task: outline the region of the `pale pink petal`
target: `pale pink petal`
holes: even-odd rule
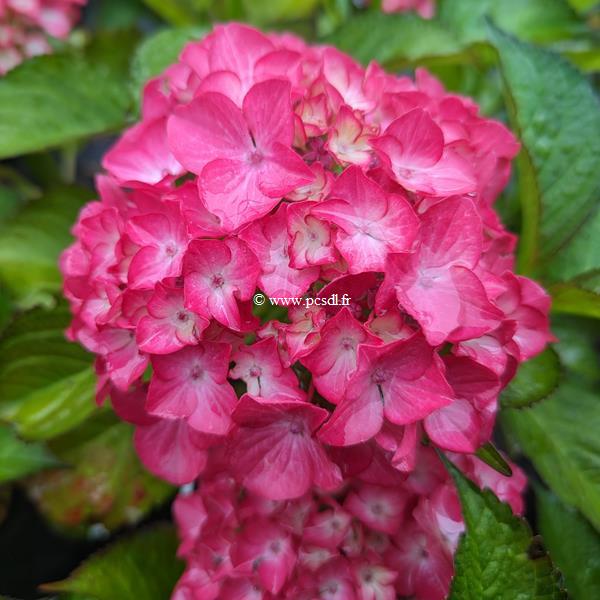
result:
[[[167,176],[177,176],[182,174],[184,170],[167,145],[166,128],[167,122],[164,117],[153,121],[143,122],[134,126],[127,131],[105,156],[102,165],[113,176],[121,182],[137,182],[151,184],[156,184],[162,181]]]
[[[473,406],[466,400],[458,398],[451,404],[436,411],[425,418],[424,425],[426,431],[433,443],[440,447],[451,451],[468,453],[475,452],[479,445],[479,419]]]
[[[383,403],[377,388],[360,389],[360,393],[349,399],[344,399],[336,408],[332,415],[319,431],[318,438],[327,444],[335,446],[344,446],[357,444],[369,440],[379,432],[383,423]]]
[[[304,400],[305,396],[299,386],[299,382],[293,370],[282,365],[275,338],[270,337],[250,345],[243,345],[231,356],[236,365],[230,370],[230,376],[234,379],[242,379],[246,384],[248,393],[255,398],[269,399],[286,397],[290,400]]]
[[[253,295],[260,270],[256,257],[243,242],[234,238],[223,240],[194,240],[189,246],[183,262],[185,306],[199,315],[214,318],[224,325],[240,331],[243,322],[237,300],[249,300]]]

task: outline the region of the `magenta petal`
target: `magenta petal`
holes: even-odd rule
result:
[[[301,361],[311,372],[313,376],[313,382],[318,391],[328,400],[337,404],[344,396],[350,377],[356,369],[357,361],[358,346],[363,343],[376,344],[380,343],[379,339],[369,333],[361,323],[353,317],[347,307],[342,307],[336,315],[327,322],[321,331],[321,340],[310,354],[304,357]]]
[[[216,159],[207,164],[203,169],[199,181],[199,188],[202,199],[208,210],[219,218],[223,228],[228,231],[232,231],[255,219],[267,214],[278,202],[281,197],[266,195],[259,187],[260,170],[244,161],[225,159]]]
[[[190,425],[200,431],[213,434],[226,434],[231,424],[231,415],[236,401],[236,397],[232,387],[226,381],[226,376],[231,345],[217,342],[203,342],[196,346],[188,347],[168,355],[153,355],[152,362],[154,373],[149,387],[146,408],[150,414],[170,419],[187,419]]]
[[[206,465],[207,457],[206,449],[209,444],[210,439],[195,431],[188,426],[184,420],[173,420],[161,419],[152,424],[137,427],[134,436],[134,443],[139,456],[145,467],[154,474],[176,485],[180,485],[194,480],[202,471]]]
[[[242,159],[253,147],[246,123],[240,109],[226,96],[212,91],[200,95],[187,105],[179,106],[169,119],[167,126],[167,134],[170,148],[186,169],[199,175],[206,164],[217,158]]]
[[[296,152],[276,142],[271,156],[266,157],[259,168],[258,181],[258,188],[265,196],[280,198],[300,187],[308,185],[315,179],[311,170]]]
[[[273,150],[276,143],[286,146],[290,146],[293,139],[293,117],[290,94],[291,87],[289,82],[278,79],[272,79],[254,85],[244,99],[242,109],[257,149],[262,152]]]
[[[344,446],[357,444],[369,440],[379,432],[383,423],[383,404],[376,388],[351,398],[343,400],[337,407],[330,418],[319,431],[318,436],[324,443],[335,446]]]
[[[336,237],[336,245],[348,263],[350,272],[381,271],[385,270],[385,260],[388,253],[410,251],[418,232],[419,220],[408,202],[400,195],[387,193],[374,182],[365,176],[359,167],[348,167],[336,181],[331,192],[331,199],[318,204],[311,213],[340,227]]]
[[[183,261],[184,285],[184,302],[187,309],[207,318],[212,317],[224,325],[238,331],[242,328],[242,319],[237,300],[249,300],[254,292],[260,271],[260,267],[255,256],[244,242],[235,238],[222,240],[195,240],[191,242]]]
[[[441,129],[436,125],[427,112],[421,109],[414,109],[394,121],[388,128],[385,133],[395,138],[399,145],[399,152],[389,157],[392,161],[406,167],[419,167],[424,168],[431,167],[439,161],[442,156],[444,141]]]
[[[467,400],[457,399],[451,404],[436,411],[425,418],[424,423],[425,429],[430,438],[438,446],[450,451],[469,453],[475,452],[479,445],[479,421],[475,409]]]
[[[246,396],[241,399],[234,416],[239,425],[232,436],[229,451],[232,466],[246,487],[267,498],[275,500],[301,497],[314,484],[330,489],[337,487],[341,482],[341,475],[338,468],[329,460],[319,442],[312,435],[314,430],[326,416],[325,411],[307,403],[299,402],[283,402],[261,403]]]

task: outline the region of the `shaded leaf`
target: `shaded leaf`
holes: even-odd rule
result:
[[[480,490],[453,465],[445,460],[447,466],[458,490],[466,530],[461,539],[455,555],[455,573],[451,586],[449,600],[537,600],[566,599],[566,595],[559,586],[559,577],[547,555],[543,551],[531,557],[532,534],[526,522],[512,513],[510,506],[502,502],[489,490]]]
[[[599,367],[600,359],[600,350],[597,346],[600,335],[600,322],[589,319],[560,315],[555,315],[552,320],[552,331],[560,341],[552,346],[559,355],[562,365],[570,372],[577,375],[578,379],[593,385],[600,382],[600,371]]]
[[[598,393],[586,389],[574,381],[566,380],[550,397],[530,408],[520,410],[504,409],[501,413],[501,421],[505,432],[528,457],[544,480],[563,501],[578,508],[596,527],[600,529],[600,435],[600,397]]]
[[[56,466],[58,462],[56,458],[41,444],[37,443],[28,443],[18,438],[16,432],[8,425],[0,424],[0,483],[19,478],[32,473],[52,466]]]
[[[104,0],[101,2],[95,2],[89,3],[86,16],[89,21],[95,24],[96,28],[100,30],[115,30],[134,27],[139,23],[141,19],[147,19],[152,16],[141,0]]]
[[[95,377],[91,364],[91,356],[76,344],[68,342],[63,334],[70,321],[70,315],[67,308],[62,304],[52,310],[35,309],[20,316],[8,327],[0,341],[0,418],[13,422],[21,436],[31,439],[47,439],[60,434],[78,425],[94,411]]]
[[[489,442],[478,448],[475,454],[481,460],[498,472],[508,477],[512,476],[512,470],[510,466],[493,444],[494,443]]]
[[[517,374],[501,394],[501,406],[508,408],[522,408],[540,401],[549,396],[559,385],[561,374],[561,367],[558,355],[552,347],[548,347],[542,353],[520,365]]]
[[[93,195],[87,189],[78,187],[59,187],[49,191],[41,198],[30,203],[11,220],[5,223],[0,229],[0,278],[5,287],[13,294],[21,306],[25,307],[44,301],[48,302],[49,295],[61,290],[62,281],[58,266],[59,253],[72,241],[70,230],[80,208]]]
[[[8,324],[11,318],[13,311],[13,304],[8,291],[4,285],[0,283],[0,334]]]
[[[488,61],[488,33],[485,18],[489,18],[503,29],[523,39],[537,42],[548,43],[560,41],[562,45],[576,34],[579,43],[577,47],[568,47],[575,60],[591,60],[587,54],[594,52],[595,47],[592,40],[585,37],[589,32],[563,0],[502,0],[445,0],[439,7],[438,13],[434,19],[425,20],[412,13],[396,14],[384,14],[377,10],[365,12],[343,22],[325,41],[341,48],[365,64],[372,60],[391,66],[403,66],[425,61],[435,64],[460,63],[479,63]]]
[[[555,255],[544,266],[544,277],[549,282],[556,282],[549,289],[553,296],[553,311],[584,315],[600,318],[600,212],[598,208],[595,213],[587,219],[579,229],[574,237]]]
[[[12,496],[12,487],[9,483],[0,485],[0,526],[7,517]]]
[[[503,0],[499,2],[495,0],[445,0],[440,6],[439,18],[453,31],[457,38],[466,43],[487,41],[486,17],[492,20],[498,27],[523,39],[536,42],[549,42],[570,37],[580,32],[582,28],[581,24],[567,4],[562,0]]]
[[[84,534],[89,525],[100,522],[112,530],[126,524],[136,523],[153,508],[161,504],[172,494],[174,488],[148,474],[140,463],[133,447],[132,437],[133,429],[129,424],[119,421],[110,413],[103,413],[88,421],[77,429],[49,443],[51,450],[67,467],[43,472],[29,479],[26,484],[28,492],[44,516],[56,524]]]
[[[394,14],[388,15],[377,12],[368,12],[347,21],[332,35],[327,38],[326,42],[333,45],[350,54],[365,65],[371,60],[376,60],[382,64],[390,66],[409,64],[426,58],[445,57],[459,55],[464,49],[464,45],[459,43],[452,33],[436,20],[424,20],[413,14]]]
[[[146,5],[166,21],[177,26],[186,26],[195,24],[202,15],[203,11],[208,8],[213,0],[170,0],[167,2],[163,0],[142,0]]]
[[[596,206],[597,193],[600,186],[598,175],[600,168],[600,105],[588,81],[568,62],[552,52],[521,42],[490,25],[489,30],[490,38],[497,50],[510,102],[511,119],[524,146],[518,161],[523,224],[519,253],[520,269],[525,272],[535,271],[546,260],[572,239]]]
[[[2,223],[15,215],[22,206],[23,201],[17,190],[3,183],[0,183],[0,223]]]
[[[0,80],[0,157],[14,156],[55,146],[118,128],[125,123],[131,104],[131,97],[128,90],[128,63],[135,37],[130,31],[100,36],[85,50],[75,49],[51,55],[35,57],[26,61]],[[101,94],[98,86],[101,82]]]
[[[95,600],[164,600],[168,597],[183,569],[182,563],[176,559],[177,537],[171,526],[159,525],[120,540],[111,546],[87,559],[67,580],[42,586],[48,591],[70,592]]]
[[[566,506],[557,499],[552,493],[537,486],[536,491],[536,500],[538,523],[546,545],[553,560],[564,576],[567,590],[574,599],[600,598],[600,535],[576,510]]]

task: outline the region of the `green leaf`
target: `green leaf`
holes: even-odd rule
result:
[[[32,444],[19,439],[14,430],[9,426],[4,424],[0,424],[0,484],[10,480],[17,479],[48,467],[55,466],[58,462],[44,446],[38,443]]]
[[[13,422],[21,435],[29,439],[47,439],[58,435],[78,425],[94,411],[95,377],[91,364],[91,356],[76,344],[67,342],[63,333],[70,322],[70,314],[65,306],[61,305],[52,310],[36,309],[22,315],[11,324],[0,341],[0,418]]]
[[[539,600],[566,599],[566,595],[560,588],[557,574],[545,552],[532,552],[532,534],[526,522],[512,513],[510,507],[501,501],[488,489],[481,491],[453,465],[445,460],[459,493],[466,530],[461,538],[455,557],[455,573],[451,586],[449,600]]]
[[[600,168],[600,105],[588,81],[568,62],[552,52],[521,42],[490,25],[489,30],[490,38],[497,50],[509,100],[511,119],[523,144],[518,163],[523,224],[519,254],[520,270],[531,273],[576,235],[596,205],[597,193],[600,186],[598,175]]]
[[[15,215],[21,207],[22,203],[22,199],[17,190],[2,183],[0,183],[0,223],[2,223]]]
[[[600,319],[600,296],[597,292],[580,287],[574,283],[564,283],[550,286],[549,291],[552,296],[552,308],[553,312],[584,316]]]
[[[588,218],[572,239],[554,256],[544,266],[544,274],[546,281],[554,283],[548,288],[553,296],[553,311],[584,315],[600,318],[600,210],[596,210],[595,214]]]
[[[548,347],[543,352],[527,362],[521,364],[515,377],[503,391],[501,397],[501,405],[506,408],[521,408],[529,406],[546,398],[558,387],[561,376],[561,367],[558,355],[553,348]]]
[[[550,397],[530,408],[521,410],[505,409],[501,411],[501,421],[506,434],[530,459],[541,476],[563,502],[576,507],[600,530],[600,435],[600,398],[598,393],[585,389],[575,382],[566,380]]]
[[[205,10],[208,8],[213,0],[143,0],[146,5],[166,21],[176,26],[189,26],[197,23]]]
[[[0,334],[8,324],[11,318],[13,310],[13,305],[8,291],[4,285],[0,283]]]
[[[15,297],[20,307],[28,307],[37,303],[48,303],[50,295],[61,290],[62,281],[58,266],[59,255],[72,241],[70,230],[83,203],[91,198],[92,193],[81,187],[60,187],[47,192],[43,198],[33,201],[12,219],[0,227],[0,279],[4,285]]]
[[[315,10],[321,0],[270,0],[268,3],[263,0],[242,0],[242,4],[250,22],[262,25],[279,21],[290,21],[303,19],[309,17]]]
[[[159,525],[142,531],[132,536],[124,538],[88,559],[66,580],[42,586],[47,591],[71,592],[95,600],[164,600],[168,598],[176,582],[183,570],[183,565],[176,557],[177,537],[171,526]]]
[[[536,485],[537,515],[539,527],[549,552],[553,560],[564,576],[567,590],[573,599],[600,598],[600,536],[577,511],[564,505],[551,493]]]
[[[143,19],[148,20],[151,14],[144,5],[142,0],[103,0],[102,2],[94,3],[90,3],[86,15],[88,22],[92,22],[97,30],[115,30],[134,27]]]
[[[570,59],[578,68],[587,73],[595,73],[600,71],[600,50],[597,45],[584,43],[578,44],[575,41],[561,52]]]
[[[65,527],[77,533],[85,533],[90,525],[101,522],[111,531],[126,524],[135,524],[152,509],[166,501],[173,492],[172,487],[149,474],[140,463],[134,449],[132,437],[133,429],[129,424],[118,421],[112,413],[102,413],[89,420],[77,429],[49,443],[50,450],[68,467],[43,472],[29,479],[27,483],[27,490],[43,515],[55,524]]]
[[[512,469],[496,448],[493,443],[489,442],[478,448],[475,454],[481,460],[498,472],[507,477],[512,476]]]
[[[85,50],[73,50],[29,59],[0,80],[0,158],[19,155],[61,145],[90,136],[121,128],[125,122],[131,105],[131,98],[128,88],[128,63],[135,37],[131,32],[101,36]]]
[[[577,376],[578,380],[593,385],[600,383],[599,354],[597,347],[597,343],[600,338],[600,321],[576,317],[555,315],[552,320],[552,330],[559,342],[552,346],[559,355],[562,365],[571,373]]]
[[[411,13],[387,15],[376,10],[366,12],[345,21],[326,41],[339,47],[364,63],[374,60],[391,67],[408,66],[425,61],[432,64],[461,63],[479,63],[486,60],[487,54],[483,48],[488,45],[488,33],[484,17],[489,17],[502,28],[527,40],[546,43],[568,40],[577,35],[580,41],[586,30],[572,10],[561,0],[502,0],[446,0],[440,4],[438,15],[434,19],[424,20]],[[584,48],[571,49],[577,58],[583,52],[593,52],[594,44],[586,43]]]
[[[523,39],[536,42],[548,42],[568,38],[579,32],[582,28],[574,13],[563,0],[503,0],[499,2],[495,0],[445,0],[440,6],[439,19],[449,27],[462,42],[469,43],[487,41],[485,18],[490,18],[498,27]]]
[[[464,46],[458,42],[454,35],[437,20],[424,20],[413,14],[396,14],[388,15],[377,12],[368,12],[347,21],[332,35],[328,37],[325,41],[349,53],[364,64],[373,59],[387,66],[403,66],[427,59],[459,55],[464,50]]]
[[[598,0],[568,0],[570,5],[575,9],[580,12],[584,12],[593,8],[598,5]]]
[[[195,26],[170,29],[165,29],[154,34],[143,41],[136,50],[132,63],[131,73],[136,97],[140,97],[144,85],[149,79],[158,75],[170,65],[176,62],[179,54],[187,42],[200,39],[207,33],[207,28]]]
[[[589,217],[579,229],[574,237],[553,256],[544,266],[544,276],[546,281],[550,283],[549,290],[553,297],[553,311],[600,318],[600,211],[597,207],[595,213]]]

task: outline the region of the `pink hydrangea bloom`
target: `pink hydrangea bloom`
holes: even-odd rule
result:
[[[0,0],[0,76],[4,74],[28,58],[33,56],[50,53],[52,49],[47,36],[65,40],[80,15],[81,8],[88,0]]]
[[[329,600],[394,599],[399,596],[431,600],[444,600],[453,572],[452,557],[464,528],[457,492],[433,450],[421,446],[418,451],[420,468],[434,474],[425,489],[410,478],[402,480],[376,447],[365,447],[360,454],[346,448],[338,458],[347,472],[345,485],[330,494],[321,489],[311,489],[296,497],[267,502],[257,492],[247,488],[243,494],[237,479],[217,460],[190,495],[179,495],[175,502],[174,512],[181,540],[178,555],[186,561],[187,567],[173,594],[174,600],[235,598]],[[522,511],[521,495],[525,482],[524,474],[514,464],[512,479],[501,475],[468,455],[449,455],[476,484],[490,488],[511,505],[517,514]],[[427,482],[426,475],[415,471],[412,476]]]
[[[334,48],[309,46],[291,35],[265,35],[244,25],[229,24],[186,46],[178,62],[145,86],[142,117],[108,152],[98,184],[99,199],[85,206],[73,231],[75,242],[61,257],[65,293],[74,315],[67,335],[97,355],[98,402],[109,396],[118,415],[135,426],[134,444],[148,470],[175,484],[199,482],[193,496],[179,499],[175,510],[182,534],[181,554],[189,565],[174,594],[174,599],[305,598],[444,598],[452,573],[452,556],[463,525],[456,493],[435,452],[423,440],[445,452],[477,483],[491,488],[520,512],[524,477],[503,478],[472,456],[492,436],[499,394],[522,362],[538,354],[552,338],[548,325],[549,297],[537,284],[513,273],[515,237],[504,229],[492,206],[507,181],[519,143],[503,124],[482,117],[472,100],[448,93],[429,73],[418,69],[415,79],[387,74],[375,63],[365,69]],[[279,301],[253,310],[253,298]]]

